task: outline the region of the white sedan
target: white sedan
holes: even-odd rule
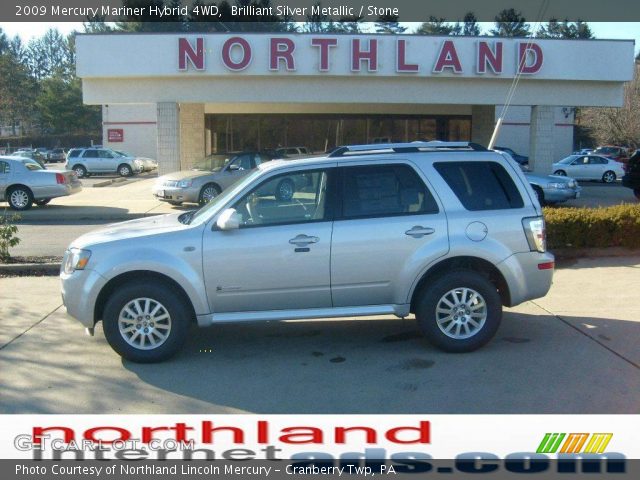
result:
[[[571,155],[553,164],[552,169],[553,175],[568,176],[580,180],[599,180],[606,183],[611,183],[625,175],[623,164],[603,156],[597,155]]]

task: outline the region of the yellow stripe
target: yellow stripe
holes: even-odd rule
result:
[[[608,445],[613,434],[611,433],[596,433],[592,435],[592,440],[593,446],[589,449],[585,449],[585,452],[590,453],[603,453]]]
[[[588,443],[583,452],[586,453],[591,453],[592,448],[597,438],[596,435],[592,435],[591,438]]]

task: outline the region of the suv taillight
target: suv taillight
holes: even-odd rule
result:
[[[528,217],[522,219],[522,223],[527,240],[531,251],[537,251],[542,253],[546,251],[546,232],[544,218],[540,216],[538,217]]]
[[[60,173],[56,173],[56,180],[57,184],[64,184],[66,183],[66,179],[64,175]]]

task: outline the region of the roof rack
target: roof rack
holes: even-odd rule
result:
[[[385,143],[362,145],[354,145],[338,147],[327,156],[330,157],[340,157],[350,154],[354,154],[393,153],[409,153],[425,151],[450,150],[458,150],[489,151],[485,146],[472,142],[448,142],[435,140],[426,142],[420,141],[405,143]]]

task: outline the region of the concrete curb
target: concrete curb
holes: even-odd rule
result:
[[[42,275],[58,275],[60,271],[61,265],[60,263],[18,263],[14,264],[0,264],[0,275],[5,274],[12,274],[28,272],[29,276]]]
[[[114,183],[118,183],[123,182],[127,180],[128,179],[123,177],[121,178],[116,178],[107,180],[100,182],[95,183],[91,188],[98,188],[108,186]]]

